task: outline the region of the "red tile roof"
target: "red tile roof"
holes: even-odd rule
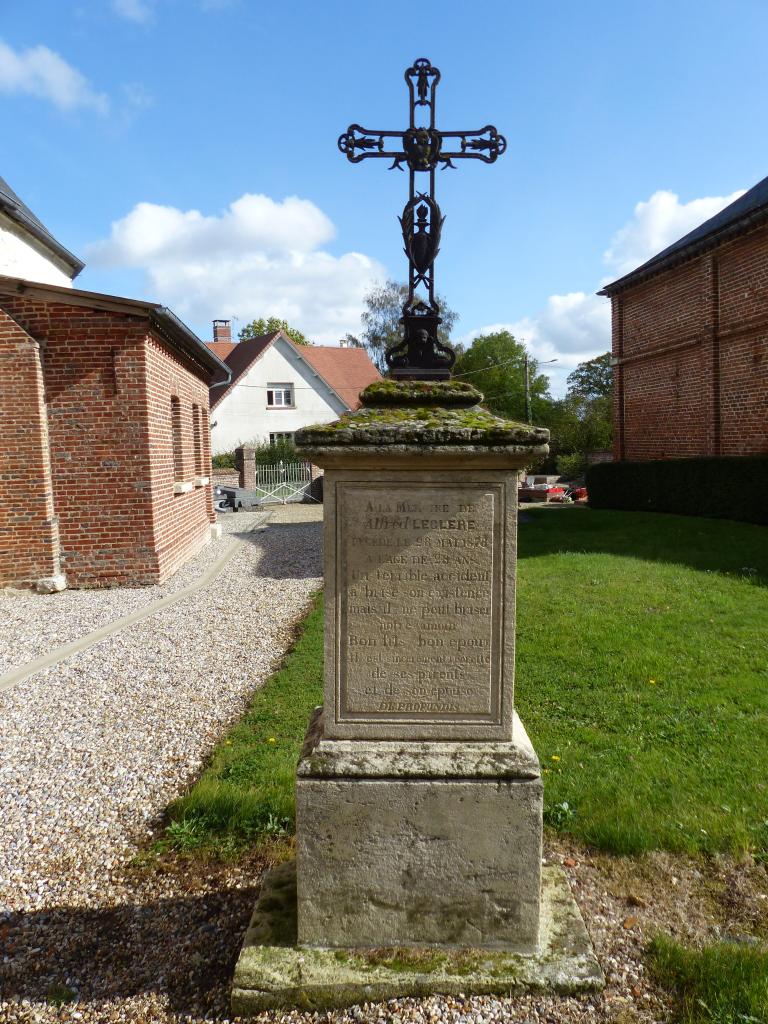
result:
[[[225,387],[212,388],[210,394],[210,407],[212,408],[231,392],[240,378],[264,352],[281,332],[277,331],[269,334],[244,340],[232,345],[232,350],[224,360],[231,370],[232,375],[230,383]],[[207,343],[212,348],[215,343]]]
[[[206,342],[207,347],[222,360],[226,360],[229,355],[236,346],[237,343],[233,342]]]
[[[365,349],[315,345],[299,346],[289,342],[300,355],[336,393],[349,408],[354,410],[360,407],[359,394],[369,384],[382,378]],[[232,372],[232,379],[226,388],[214,388],[211,392],[211,407],[217,404],[234,388],[238,381],[282,332],[279,331],[235,343],[207,342],[207,346],[229,366]]]
[[[312,346],[294,346],[300,354],[334,390],[350,409],[354,410],[360,407],[359,394],[369,384],[382,378],[365,349],[354,347]]]

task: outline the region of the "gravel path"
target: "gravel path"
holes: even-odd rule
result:
[[[248,694],[266,678],[286,648],[292,625],[320,584],[320,524],[277,524],[259,532],[247,533],[262,517],[244,514],[224,518],[225,529],[242,537],[241,550],[213,585],[53,667],[36,674],[0,696],[3,742],[0,751],[0,894],[6,909],[38,910],[59,903],[93,907],[102,902],[105,879],[140,842],[160,811],[192,778],[226,725],[243,712]],[[24,614],[4,625],[2,641],[9,661],[17,661],[25,638],[42,631],[54,608],[57,641],[66,640],[148,598],[147,592],[118,590],[64,594],[57,599],[31,594],[19,601]],[[173,586],[181,586],[217,556],[211,544]],[[59,600],[77,611],[71,622],[56,606]]]
[[[29,590],[0,589],[0,620],[3,624],[3,632],[0,638],[0,675],[53,649],[77,639],[114,620],[181,590],[198,579],[220,556],[231,539],[253,528],[257,523],[271,519],[271,512],[266,514],[230,515],[219,517],[223,530],[222,538],[205,545],[195,557],[163,584],[149,587],[79,590],[68,590],[59,594],[41,595]]]

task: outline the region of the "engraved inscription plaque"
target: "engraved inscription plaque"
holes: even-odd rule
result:
[[[502,726],[502,708],[505,488],[500,481],[433,484],[416,481],[383,483],[339,481],[336,497],[336,723],[368,723],[368,735],[388,735],[386,725],[404,727],[409,723],[441,723],[474,727]]]

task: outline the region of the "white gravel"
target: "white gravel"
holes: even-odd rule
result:
[[[270,511],[262,515],[226,515],[219,518],[224,531],[222,538],[203,547],[199,553],[162,585],[130,588],[68,590],[58,594],[40,595],[32,591],[9,588],[0,589],[0,621],[2,628],[0,639],[0,675],[51,650],[84,636],[108,623],[180,590],[197,580],[221,555],[230,539],[246,531],[262,520],[268,521],[274,513]]]
[[[212,585],[0,694],[3,740],[0,752],[0,899],[4,908],[34,910],[62,902],[84,906],[99,906],[106,877],[140,840],[171,798],[182,792],[227,724],[243,711],[248,695],[263,682],[284,651],[292,625],[320,585],[320,523],[276,524],[254,534],[245,531],[262,518],[257,514],[223,517],[226,530],[244,536],[240,551]],[[18,613],[4,622],[1,640],[9,664],[39,652],[39,638],[53,618],[55,643],[65,642],[160,595],[163,588],[65,593],[54,599],[34,594],[18,598]],[[224,549],[213,543],[169,586],[179,589],[202,571]]]

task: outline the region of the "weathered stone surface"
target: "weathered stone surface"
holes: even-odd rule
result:
[[[305,428],[297,432],[296,441],[304,447],[315,448],[325,446],[418,445],[446,446],[455,445],[492,446],[512,446],[517,450],[526,449],[535,456],[546,454],[549,432],[545,429],[507,421],[479,408],[454,407],[442,408],[428,406],[403,409],[381,407],[365,408],[344,415],[331,423]]]
[[[404,382],[382,381],[368,387],[361,395],[362,407],[330,423],[302,428],[295,436],[296,445],[311,454],[318,449],[341,446],[348,448],[377,446],[381,447],[405,445],[422,448],[429,447],[473,446],[481,449],[490,446],[507,446],[517,454],[527,453],[534,457],[546,454],[549,430],[502,419],[479,406],[482,394],[464,382]]]
[[[58,574],[53,576],[38,579],[35,584],[35,588],[39,594],[50,594],[62,592],[67,588],[67,582],[65,574]]]
[[[382,379],[367,386],[360,394],[360,401],[364,407],[444,406],[475,406],[482,402],[484,395],[468,382],[454,380],[442,381],[396,381],[389,379]]]
[[[476,405],[480,395],[464,383],[382,382],[365,392],[363,408],[334,424],[300,431],[297,445],[325,469],[325,711],[310,731],[297,773],[298,942],[314,957],[313,947],[468,947],[531,955],[538,949],[541,863],[542,787],[537,758],[513,709],[517,471],[546,452],[547,431],[501,420]]]
[[[391,776],[393,749],[381,750],[382,743],[355,741],[367,773],[327,774],[328,754],[320,776],[308,774],[314,753],[301,760],[296,785],[299,922],[299,943],[311,946],[443,945],[497,948],[532,954],[538,944],[542,809],[542,784],[532,765],[530,744],[519,726],[523,751],[509,750],[508,763],[524,759],[527,773],[524,777],[466,774],[467,763],[458,758],[456,774],[442,744],[431,759],[428,743],[420,744],[421,774]]]
[[[405,470],[327,470],[325,480],[326,684],[326,735],[330,738],[511,739],[514,678],[514,608],[516,533],[516,476],[511,471],[466,469],[460,476],[422,464],[420,472]]]
[[[297,770],[297,778],[400,778],[444,779],[448,778],[532,779],[540,777],[540,763],[517,714],[513,714],[513,742],[483,741],[460,743],[449,741],[378,741],[374,744],[355,740],[329,740],[323,738],[323,707],[313,713]]]
[[[541,941],[538,953],[529,957],[507,952],[472,949],[380,948],[372,950],[303,948],[296,945],[296,909],[295,866],[292,861],[275,869],[264,883],[235,972],[232,999],[233,1014],[245,1016],[266,1010],[297,1008],[321,1011],[368,1001],[383,1001],[403,996],[505,994],[533,989],[570,994],[601,989],[605,981],[564,873],[558,867],[543,868],[541,912]]]

